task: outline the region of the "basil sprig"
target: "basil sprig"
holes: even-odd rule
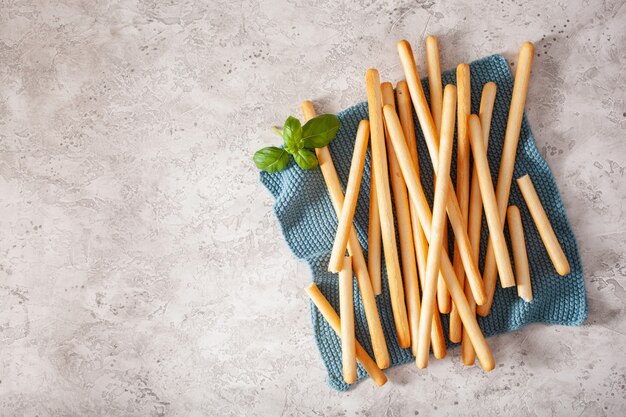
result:
[[[323,114],[310,120],[302,126],[300,121],[290,115],[285,122],[282,131],[275,129],[282,138],[284,143],[284,147],[265,147],[254,154],[253,161],[258,168],[270,173],[281,171],[286,167],[289,161],[290,154],[298,166],[305,170],[315,169],[319,164],[315,152],[311,149],[325,147],[334,139],[340,126],[337,116],[330,114]]]

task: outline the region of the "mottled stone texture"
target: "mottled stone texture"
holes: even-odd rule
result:
[[[626,219],[624,215],[626,150],[625,35],[626,11],[623,0],[496,2],[450,1],[294,1],[50,2],[32,0],[0,3],[0,416],[226,416],[363,415],[367,416],[460,415],[614,416],[626,414]],[[254,150],[278,140],[268,127],[297,112],[300,100],[312,98],[323,112],[334,112],[364,99],[364,69],[378,66],[384,79],[397,80],[402,76],[394,42],[405,37],[413,42],[423,71],[423,34],[440,35],[443,68],[498,52],[514,61],[519,46],[526,38],[535,42],[537,51],[526,110],[542,151],[553,169],[580,245],[586,273],[591,316],[582,329],[537,325],[489,340],[499,365],[490,375],[461,365],[459,348],[420,372],[411,365],[387,371],[391,382],[378,390],[367,380],[346,394],[330,390],[311,333],[307,298],[302,289],[310,272],[290,255],[271,212],[271,197],[262,187],[250,158]]]

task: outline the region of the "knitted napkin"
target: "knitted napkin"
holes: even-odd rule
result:
[[[497,285],[491,312],[487,318],[478,317],[478,322],[486,337],[518,329],[530,323],[539,322],[564,325],[579,325],[587,318],[587,308],[582,267],[574,235],[569,224],[554,178],[546,162],[539,153],[528,122],[525,116],[521,128],[513,179],[529,174],[571,267],[571,273],[564,277],[557,275],[515,181],[513,181],[509,202],[520,207],[526,241],[534,299],[529,304],[518,297],[516,287],[504,289]],[[296,257],[308,263],[314,281],[335,309],[339,312],[338,275],[326,271],[337,226],[337,219],[320,170],[303,171],[292,162],[285,170],[271,174],[261,172],[261,181],[275,198],[274,211],[288,245]],[[494,55],[471,63],[472,113],[478,113],[483,84],[492,81],[498,84],[488,148],[488,157],[494,184],[496,184],[513,85],[513,80],[506,60],[501,55]],[[347,180],[357,127],[360,120],[368,118],[367,103],[360,103],[339,113],[341,128],[329,148],[344,191]],[[328,373],[330,387],[340,391],[348,389],[342,378],[341,353],[340,340],[312,303],[311,316],[316,342]],[[398,347],[385,270],[384,269],[382,294],[377,297],[378,308],[389,351],[392,366],[414,361],[410,350]],[[370,157],[368,152],[354,220],[355,228],[366,257],[369,207]],[[433,187],[433,170],[421,130],[414,114],[422,182],[427,197],[432,205]],[[355,325],[356,337],[373,358],[366,320],[357,285],[354,281]],[[483,267],[487,240],[487,226],[483,215],[480,263],[481,272]],[[455,71],[442,73],[443,84],[455,83]],[[442,323],[448,344],[447,331],[449,326],[448,315],[442,315]],[[359,363],[358,380],[368,376]],[[422,79],[423,88],[428,97],[428,82]],[[453,155],[452,176],[456,175]],[[509,232],[505,226],[507,241]]]

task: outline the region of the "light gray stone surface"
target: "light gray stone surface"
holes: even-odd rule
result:
[[[0,416],[228,416],[361,415],[370,416],[457,415],[626,416],[626,218],[625,214],[626,120],[625,68],[626,56],[626,8],[623,0],[448,2],[420,1],[232,1],[113,1],[2,1],[0,13]],[[458,349],[421,372],[411,365],[388,370],[389,384],[377,390],[369,380],[347,393],[336,393],[326,385],[324,369],[312,338],[307,299],[302,289],[310,279],[307,267],[291,257],[272,214],[272,198],[261,186],[250,156],[256,149],[277,141],[269,127],[298,112],[299,101],[313,98],[321,112],[335,112],[364,99],[364,69],[378,66],[384,79],[396,81],[402,76],[394,42],[405,37],[413,43],[421,70],[424,62],[423,34],[439,34],[444,68],[497,52],[514,61],[521,41],[534,40],[537,51],[526,108],[539,145],[553,170],[579,242],[585,268],[590,314],[583,328],[536,325],[489,340],[499,366],[490,374],[461,366]]]

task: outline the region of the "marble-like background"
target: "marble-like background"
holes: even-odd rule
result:
[[[519,1],[304,1],[21,1],[0,2],[0,416],[250,416],[339,415],[392,416],[463,415],[626,416],[626,177],[626,31],[625,0]],[[420,46],[426,33],[440,36],[443,68],[498,52],[514,60],[521,41],[534,40],[537,50],[526,109],[537,140],[556,177],[579,243],[585,267],[590,314],[583,328],[536,325],[489,340],[499,365],[491,374],[461,366],[458,349],[420,372],[411,365],[388,370],[390,382],[379,390],[368,380],[346,394],[330,390],[312,337],[307,299],[302,289],[309,280],[307,268],[290,256],[271,211],[272,199],[258,182],[258,173],[249,158],[257,148],[277,141],[269,126],[297,113],[300,100],[312,98],[322,112],[334,112],[364,99],[364,71],[378,66],[384,79],[396,81],[402,76],[394,44],[403,37]],[[424,48],[416,46],[418,64],[423,70]]]

